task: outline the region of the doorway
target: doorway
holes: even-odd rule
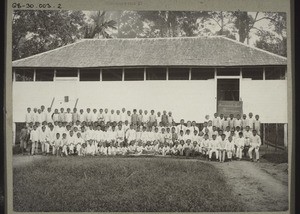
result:
[[[240,80],[238,79],[217,79],[217,101],[239,101],[240,99]]]

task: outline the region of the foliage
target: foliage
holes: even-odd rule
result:
[[[13,13],[12,40],[12,56],[13,60],[26,57],[35,54],[49,50],[71,43],[82,37],[82,26],[84,22],[84,14],[80,11],[59,11],[53,10],[49,11],[37,10],[15,10]]]

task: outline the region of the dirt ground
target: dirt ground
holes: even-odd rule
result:
[[[284,211],[288,210],[288,164],[286,163],[276,164],[261,160],[260,163],[246,161],[242,160],[243,161],[235,161],[222,163],[216,162],[209,162],[219,170],[227,179],[228,184],[236,195],[240,198],[245,207],[246,211],[252,212],[267,211]],[[13,162],[14,167],[32,163],[46,157],[40,156],[31,156],[15,155]],[[200,160],[190,159],[187,161],[202,161]]]
[[[227,179],[228,183],[231,187],[234,193],[238,195],[243,203],[245,204],[247,211],[284,211],[288,210],[288,167],[287,163],[278,164],[266,163],[262,162],[258,163],[246,161],[234,161],[232,162],[227,162],[223,163],[211,162],[212,164],[222,172]]]

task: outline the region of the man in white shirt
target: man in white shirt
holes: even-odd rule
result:
[[[65,120],[64,121],[68,123],[71,123],[72,121],[72,116],[71,109],[69,108],[67,108],[67,112],[65,114]]]
[[[100,110],[99,108],[98,119],[97,117],[98,121],[99,122],[100,122],[104,121],[104,117],[103,110],[102,107]]]
[[[214,152],[217,160],[219,159],[218,155],[219,157],[219,151],[218,153],[219,147],[219,142],[216,138],[216,133],[212,133],[212,140],[210,140],[209,145],[209,161],[211,161],[212,155]]]
[[[218,128],[220,128],[220,118],[219,118],[217,113],[215,113],[213,118],[212,121],[212,126],[214,126]]]
[[[149,121],[149,117],[147,109],[146,111],[145,109],[144,114],[142,117],[142,122],[144,126],[148,126]]]
[[[32,112],[31,113],[31,109],[29,106],[27,109],[27,112],[25,116],[25,121],[27,125],[32,122],[34,122],[34,116]]]
[[[248,126],[250,127],[250,131],[252,131],[254,127],[254,120],[255,120],[252,113],[250,111],[248,121]]]
[[[62,108],[60,109],[59,118],[60,123],[61,122],[65,122],[65,117],[64,108]]]
[[[177,133],[181,133],[180,132],[182,129],[184,134],[186,130],[186,126],[184,124],[184,119],[182,119],[181,118],[180,123],[181,124],[177,125]]]
[[[85,115],[83,109],[80,109],[79,118],[79,120],[82,124],[85,120]]]
[[[115,118],[115,122],[119,123],[121,120],[120,110],[117,110],[116,113]]]
[[[116,141],[118,145],[119,146],[123,145],[125,137],[125,135],[124,128],[123,130],[121,123],[120,125],[119,123],[118,128],[116,131]]]
[[[168,123],[170,127],[172,125],[174,120],[172,114],[172,113],[170,110],[168,113]]]
[[[135,143],[136,137],[136,132],[133,128],[133,126],[131,123],[130,128],[131,129],[127,130],[126,134],[127,144],[129,145],[133,143]]]
[[[124,124],[126,120],[126,114],[127,116],[126,109],[124,108],[122,108],[122,110],[120,114],[122,124]]]
[[[85,121],[88,123],[92,122],[92,114],[90,108],[87,108],[87,111],[85,115]]]
[[[76,121],[80,120],[79,119],[79,113],[77,112],[77,108],[73,108],[72,117],[72,121],[75,125]]]
[[[155,113],[154,110],[151,110],[151,114],[149,116],[149,126],[153,126],[156,121],[156,115],[153,113]]]
[[[93,109],[93,113],[91,115],[91,120],[93,123],[98,121],[98,116],[97,109]]]
[[[253,161],[252,152],[254,150],[255,150],[256,156],[256,161],[259,162],[259,149],[261,145],[261,139],[259,135],[257,135],[257,132],[254,128],[253,133],[253,134],[250,138],[250,147],[248,153],[249,151],[249,156],[251,161]]]
[[[46,115],[46,120],[44,120],[48,123],[53,123],[52,114],[50,106],[48,109],[47,107],[47,112],[45,113]]]
[[[31,155],[35,155],[33,154],[38,153],[38,149],[39,135],[39,131],[38,133],[36,125],[33,125],[33,130],[31,130],[30,135],[30,139],[29,139],[31,143]]]
[[[104,115],[104,121],[106,125],[108,121],[109,123],[110,121],[110,115],[107,108],[104,110],[104,112],[103,117]]]
[[[116,115],[114,111],[115,110],[111,110],[110,118],[109,121],[112,122],[116,122]]]
[[[41,146],[42,153],[45,155],[45,144],[47,139],[47,135],[46,128],[47,127],[43,126],[41,128],[41,132],[40,130],[38,134],[39,136],[38,141],[40,142]]]

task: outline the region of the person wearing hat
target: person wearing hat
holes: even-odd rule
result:
[[[209,143],[209,161],[211,161],[212,155],[215,154],[216,158],[217,161],[219,158],[219,151],[218,153],[219,147],[219,141],[215,138],[217,137],[217,133],[215,132],[212,133],[212,138]]]

